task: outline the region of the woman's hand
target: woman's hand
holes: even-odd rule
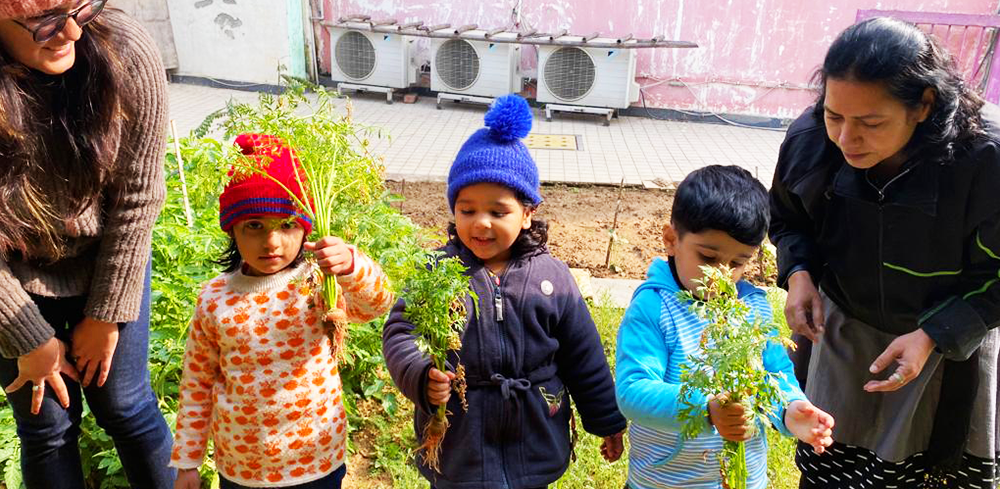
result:
[[[735,402],[725,402],[724,396],[714,396],[709,398],[708,407],[710,421],[719,433],[721,437],[727,440],[737,442],[741,442],[749,440],[752,434],[744,406]]]
[[[180,469],[177,473],[177,477],[174,484],[174,489],[200,489],[201,483],[200,475],[198,469]]]
[[[817,342],[824,331],[824,312],[823,303],[818,291],[814,284],[808,271],[801,270],[792,274],[788,280],[788,293],[784,311],[788,325],[793,332],[808,337],[813,343]]]
[[[432,367],[428,372],[428,379],[426,389],[426,395],[430,404],[437,406],[445,405],[450,398],[451,392],[451,381],[455,379],[455,374],[452,372],[444,372]]]
[[[70,401],[66,386],[60,374],[64,374],[73,380],[79,382],[78,373],[65,357],[66,345],[61,341],[54,337],[35,349],[17,358],[18,376],[10,385],[5,388],[6,393],[14,393],[28,382],[32,383],[31,413],[35,415],[39,414],[44,396],[44,391],[47,383],[51,386],[61,405],[65,408],[69,408]]]
[[[913,332],[900,336],[891,342],[884,352],[875,359],[869,370],[873,375],[882,371],[895,361],[899,367],[885,380],[878,381],[874,380],[865,384],[864,389],[869,392],[891,392],[899,389],[917,377],[921,372],[935,345],[932,339],[920,328]]]
[[[602,455],[605,460],[609,462],[615,462],[620,458],[624,450],[623,437],[624,431],[623,431],[616,434],[604,437],[600,449]]]
[[[834,420],[832,416],[816,407],[807,400],[797,400],[789,404],[785,411],[784,421],[787,429],[798,439],[812,446],[815,453],[821,454],[833,443],[832,434],[832,429],[834,425]]]
[[[107,379],[111,367],[119,336],[119,329],[116,323],[105,322],[86,317],[74,329],[72,333],[72,353],[77,370],[83,374],[82,386],[88,388],[96,372],[97,375],[97,387],[103,387]]]
[[[347,275],[354,271],[354,257],[352,252],[343,240],[337,237],[327,236],[315,242],[307,242],[304,244],[305,250],[312,251],[317,262],[323,272],[328,275]]]

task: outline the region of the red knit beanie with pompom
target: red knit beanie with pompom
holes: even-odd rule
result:
[[[262,217],[295,218],[305,231],[306,237],[312,232],[312,221],[302,211],[284,188],[290,189],[301,202],[307,202],[304,192],[306,177],[295,154],[282,140],[274,136],[254,134],[244,134],[237,137],[235,143],[244,155],[251,157],[257,167],[266,172],[268,176],[234,167],[229,173],[230,180],[220,197],[220,226],[225,232],[230,232],[236,223],[252,218]]]

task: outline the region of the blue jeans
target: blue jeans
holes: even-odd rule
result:
[[[108,378],[103,387],[96,387],[96,380],[82,390],[79,384],[63,376],[69,393],[70,408],[64,409],[51,389],[46,387],[40,414],[33,416],[30,411],[31,383],[7,395],[17,426],[17,432],[21,442],[21,465],[25,486],[29,489],[85,489],[85,485],[78,445],[83,395],[98,423],[113,440],[129,483],[132,488],[171,489],[177,472],[168,467],[172,442],[172,435],[160,411],[150,384],[148,361],[150,300],[150,270],[147,266],[141,309],[137,320],[119,324],[119,337]],[[72,330],[83,318],[86,297],[55,298],[31,296],[43,316],[56,331],[56,336],[69,346]],[[0,385],[8,386],[18,375],[16,359],[0,359]]]
[[[299,485],[282,487],[282,489],[340,489],[344,478],[346,475],[346,464],[342,464],[339,468],[328,475],[320,479]],[[224,477],[220,476],[220,489],[250,489],[225,479]]]

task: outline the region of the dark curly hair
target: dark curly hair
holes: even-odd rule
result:
[[[965,84],[951,57],[934,38],[912,24],[891,18],[880,17],[862,21],[844,30],[830,46],[822,66],[814,76],[820,87],[818,101],[814,107],[814,115],[822,122],[827,79],[832,79],[880,83],[897,99],[910,108],[920,108],[925,89],[932,88],[936,98],[928,118],[917,126],[913,136],[905,149],[910,153],[921,153],[938,159],[951,159],[957,146],[985,133],[980,113],[984,101]]]

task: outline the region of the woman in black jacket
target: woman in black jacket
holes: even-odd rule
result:
[[[818,76],[822,94],[816,104],[791,125],[781,149],[771,193],[771,240],[778,246],[779,280],[789,291],[785,313],[792,330],[814,343],[797,357],[797,371],[811,401],[837,419],[832,450],[821,456],[802,446],[795,456],[803,475],[799,487],[994,487],[998,440],[996,392],[1000,287],[1000,113],[966,87],[946,52],[916,26],[880,17],[849,27],[832,43]]]

